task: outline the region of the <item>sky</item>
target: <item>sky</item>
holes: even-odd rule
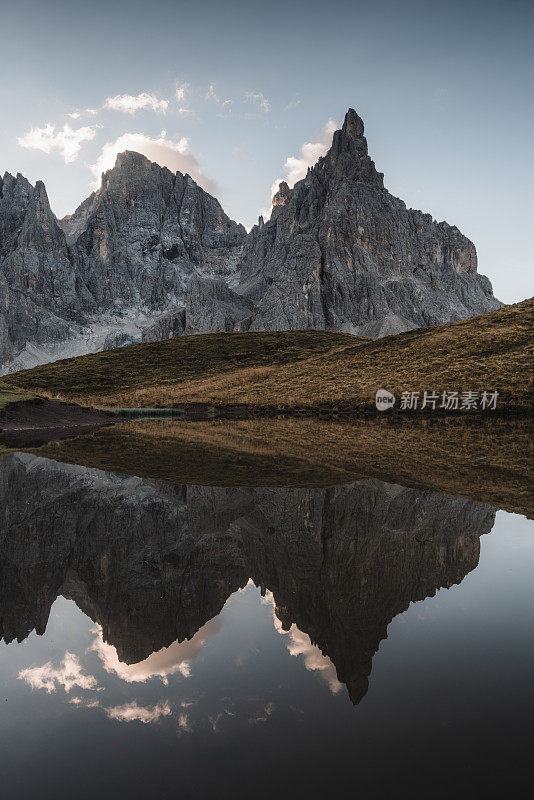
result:
[[[534,220],[532,134],[533,129],[534,7],[533,0],[337,0],[215,1],[110,0],[0,0],[1,61],[0,86],[0,172],[22,173],[31,181],[44,180],[54,213],[60,217],[71,212],[98,185],[101,171],[111,167],[118,151],[134,149],[175,170],[187,172],[219,199],[228,215],[249,227],[269,210],[273,187],[279,179],[298,180],[326,149],[350,106],[364,119],[369,150],[390,191],[411,206],[457,226],[477,244],[479,271],[491,278],[497,298],[512,303],[533,295],[532,225]]]

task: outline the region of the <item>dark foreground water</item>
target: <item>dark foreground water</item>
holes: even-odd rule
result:
[[[230,488],[180,485],[125,476],[19,453],[0,459],[0,794],[6,798],[241,798],[390,797],[410,791],[412,797],[482,798],[498,790],[515,797],[531,774],[534,701],[534,523],[463,497],[368,480],[327,488]]]

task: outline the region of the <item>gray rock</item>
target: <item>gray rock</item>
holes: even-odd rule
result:
[[[114,331],[112,331],[106,336],[101,350],[108,350],[126,346],[136,343],[138,341],[136,337],[121,330]]]
[[[188,285],[194,273],[228,280],[235,274],[246,230],[226,216],[217,200],[200,188],[189,175],[174,174],[136,153],[126,152],[118,156],[115,167],[103,175],[101,190],[94,193],[70,216],[59,222],[51,212],[43,183],[38,182],[34,188],[24,177],[6,174],[0,181],[0,374],[37,363],[120,345],[141,338],[141,331],[165,313],[185,304]]]
[[[298,329],[332,329],[373,337],[450,322],[499,308],[488,279],[478,274],[475,245],[453,226],[407,207],[384,188],[383,179],[368,154],[362,119],[350,108],[342,128],[334,134],[331,149],[292,189],[283,181],[274,199],[270,221],[260,220],[250,233],[226,216],[217,200],[200,188],[189,175],[174,174],[134,152],[119,154],[115,167],[102,176],[102,187],[59,223],[50,210],[43,183],[32,186],[22,175],[0,178],[0,373],[141,339],[145,341],[207,331]]]
[[[430,215],[409,209],[383,187],[383,179],[368,154],[363,122],[353,109],[349,109],[342,130],[335,132],[331,149],[292,190],[283,182],[274,200],[271,220],[252,229],[246,241],[242,258],[239,291],[255,301],[256,306],[251,325],[251,330],[306,328],[334,329],[369,336],[381,336],[414,328],[441,324],[496,309],[501,305],[494,297],[488,279],[477,275],[476,248],[456,227],[434,221]]]

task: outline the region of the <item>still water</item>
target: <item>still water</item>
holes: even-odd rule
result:
[[[462,496],[393,484],[373,477],[327,487],[237,487],[190,485],[136,477],[18,452],[0,458],[0,759],[2,798],[307,798],[355,795],[385,797],[410,791],[414,797],[481,797],[500,788],[513,796],[531,774],[534,697],[534,524],[526,518]]]

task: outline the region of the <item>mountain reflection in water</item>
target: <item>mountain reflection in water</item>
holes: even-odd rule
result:
[[[458,583],[478,565],[480,536],[491,531],[496,511],[490,506],[451,495],[406,488],[372,479],[330,488],[230,488],[175,485],[60,463],[30,454],[16,453],[2,458],[0,476],[0,636],[7,642],[22,641],[33,631],[44,634],[53,602],[61,595],[74,601],[80,610],[102,628],[95,648],[111,670],[127,680],[139,669],[149,675],[166,674],[189,662],[206,637],[217,630],[217,618],[229,597],[252,581],[273,606],[278,630],[290,632],[289,647],[316,662],[336,691],[344,683],[351,701],[357,705],[366,694],[374,656],[391,620],[413,602],[434,595],[437,589]]]

